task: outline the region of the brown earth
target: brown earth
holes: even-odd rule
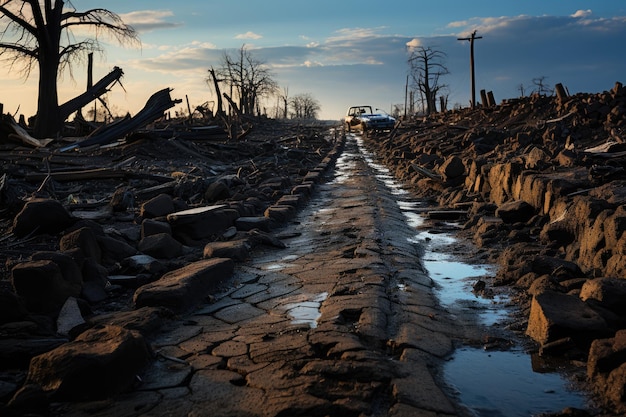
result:
[[[618,82],[613,89],[599,94],[579,94],[565,98],[535,96],[507,101],[495,107],[454,111],[404,123],[390,134],[370,135],[366,143],[415,194],[431,199],[434,205],[450,210],[450,216],[456,216],[459,209],[468,213],[463,233],[480,248],[474,256],[480,260],[500,264],[494,285],[509,286],[518,292],[525,314],[518,326],[535,340],[542,355],[564,356],[576,363],[586,363],[589,380],[603,403],[621,413],[626,411],[624,403],[626,384],[623,374],[626,351],[620,344],[625,321],[626,235],[626,90]]]
[[[79,390],[86,398],[115,394],[106,383],[82,392],[69,373],[62,378],[44,373],[47,363],[67,361],[59,346],[93,346],[97,340],[106,340],[111,352],[102,368],[126,369],[129,373],[115,376],[119,390],[132,385],[132,378],[150,354],[142,337],[152,334],[174,314],[184,314],[200,298],[227,280],[233,268],[230,260],[247,259],[254,246],[282,246],[269,232],[289,220],[305,205],[318,180],[340,152],[340,136],[328,136],[328,125],[307,126],[258,121],[253,132],[238,142],[219,136],[199,137],[198,131],[166,137],[160,129],[134,134],[114,146],[59,153],[63,142],[36,149],[12,142],[8,136],[0,141],[3,176],[0,186],[3,276],[0,282],[0,324],[2,368],[0,403],[11,404],[6,410],[21,410],[27,403],[33,413],[48,407],[45,392],[53,392],[63,401]],[[626,151],[622,130],[626,122],[626,91],[619,85],[602,94],[582,94],[562,99],[537,96],[504,102],[496,107],[449,112],[402,123],[390,133],[368,135],[366,143],[416,195],[433,200],[432,215],[447,218],[467,216],[464,233],[479,249],[474,258],[501,264],[494,284],[516,289],[526,314],[517,326],[535,341],[542,355],[563,357],[587,368],[589,379],[608,410],[624,413],[626,347],[622,343],[625,321],[626,235],[624,171]],[[176,282],[175,290],[158,282]],[[111,319],[109,313],[129,315]],[[242,347],[229,341],[229,349]]]

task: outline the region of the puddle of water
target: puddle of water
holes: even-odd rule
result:
[[[283,269],[294,266],[293,264],[283,263],[273,263],[262,266],[262,269],[268,271],[279,271]]]
[[[500,294],[493,294],[489,296],[479,295],[473,292],[473,286],[481,277],[485,277],[491,274],[490,267],[483,265],[471,265],[456,261],[446,260],[440,255],[433,258],[427,257],[433,253],[427,253],[423,263],[430,276],[438,285],[436,292],[441,304],[453,309],[471,310],[478,316],[481,323],[489,326],[507,318],[507,312],[502,306],[508,301],[508,297]]]
[[[321,315],[320,308],[323,301],[328,297],[328,293],[324,292],[324,293],[319,294],[311,300],[307,301],[305,300],[298,302],[285,305],[286,312],[292,317],[292,324],[306,324],[313,328],[317,328],[317,321]]]
[[[586,400],[580,393],[572,389],[569,383],[558,374],[534,372],[530,357],[526,352],[516,351],[486,351],[481,349],[465,348],[456,351],[452,360],[444,366],[444,378],[450,384],[461,404],[470,409],[475,417],[494,417],[498,416],[515,417],[526,417],[548,412],[556,412],[568,407],[585,408]]]

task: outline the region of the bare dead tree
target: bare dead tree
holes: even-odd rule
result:
[[[273,94],[277,90],[277,85],[271,72],[264,62],[256,59],[248,49],[243,45],[238,51],[237,55],[233,56],[227,52],[224,53],[222,60],[222,66],[217,71],[218,77],[230,88],[233,98],[236,96],[239,101],[238,107],[243,115],[254,115],[258,105],[258,101],[263,97]]]
[[[440,83],[440,77],[450,73],[444,63],[446,54],[441,51],[426,47],[419,46],[419,47],[412,49],[408,60],[410,71],[409,75],[412,81],[412,87],[417,90],[424,100],[426,113],[430,114],[436,111],[436,98],[440,92],[447,86]]]
[[[287,119],[288,117],[289,97],[288,87],[283,87],[282,91],[279,95],[279,98],[282,102],[282,107],[283,111],[282,114],[282,118]]]
[[[125,24],[117,14],[102,8],[97,8],[80,12],[76,10],[70,1],[56,0],[1,0],[0,5],[0,58],[4,58],[12,69],[19,65],[21,71],[25,78],[29,77],[33,69],[37,67],[39,75],[37,113],[33,134],[38,137],[52,137],[60,131],[63,121],[59,111],[57,79],[60,74],[67,69],[72,75],[72,65],[77,64],[87,59],[87,52],[103,52],[99,39],[103,35],[109,35],[121,44],[130,43],[139,43],[137,32],[131,27]],[[91,37],[76,36],[86,31]]]
[[[554,93],[554,89],[552,88],[547,84],[545,82],[547,78],[546,76],[541,76],[532,79],[532,82],[535,87],[533,91],[534,92],[540,95],[551,95]]]
[[[321,107],[318,101],[309,93],[304,93],[302,94],[298,94],[291,98],[289,102],[291,110],[291,115],[293,119],[316,119]]]

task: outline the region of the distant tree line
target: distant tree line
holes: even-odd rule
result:
[[[243,115],[256,116],[271,116],[276,118],[309,119],[316,119],[321,108],[319,102],[309,93],[304,93],[289,97],[288,88],[280,89],[270,69],[265,62],[254,57],[251,51],[244,45],[235,53],[224,52],[218,68],[210,67],[207,83],[214,88],[217,98],[217,114],[226,112],[222,97],[226,98],[232,110]],[[264,102],[272,101],[272,97],[277,98],[277,103],[270,115],[267,108],[260,105]]]

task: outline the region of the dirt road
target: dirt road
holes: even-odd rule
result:
[[[142,379],[137,391],[124,397],[95,404],[72,405],[63,415],[168,416],[410,416],[456,415],[458,410],[440,387],[437,374],[441,360],[452,351],[453,338],[467,337],[469,328],[438,307],[432,291],[433,284],[421,265],[418,246],[407,239],[413,235],[388,188],[383,185],[358,151],[355,141],[349,137],[344,151],[336,167],[296,219],[277,232],[288,248],[257,248],[249,261],[238,265],[228,288],[162,334],[152,344],[159,358]]]

